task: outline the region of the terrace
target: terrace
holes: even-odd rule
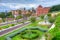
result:
[[[6,34],[0,38],[2,40],[7,39],[5,40],[10,40],[8,39],[12,40],[36,40],[43,39],[43,37],[44,37],[46,32],[48,31],[51,26],[51,24],[49,25],[43,25],[39,24],[39,22],[43,22],[44,21],[45,23],[46,19],[45,21],[44,18],[39,17],[38,19],[40,20],[38,20],[34,17],[33,17],[30,19],[31,23],[25,26],[21,27],[18,29],[13,31],[13,32]],[[32,21],[33,21],[33,22],[32,23]],[[31,28],[33,29],[30,29]],[[26,31],[26,29],[27,29],[27,30]],[[38,29],[39,29],[39,30],[38,31]],[[23,34],[25,35],[22,35]],[[26,37],[26,35],[27,35],[27,36]],[[30,35],[30,36],[29,37],[29,35]],[[35,38],[36,38],[37,39],[35,39]]]

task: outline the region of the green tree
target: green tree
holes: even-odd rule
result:
[[[60,16],[57,16],[55,22],[55,29],[54,27],[51,31],[50,29],[50,33],[53,37],[52,40],[60,40]]]
[[[47,20],[51,23],[55,22],[55,18],[50,17],[50,18]]]
[[[51,13],[48,13],[47,16],[50,17],[51,17]]]
[[[16,17],[17,20],[22,18],[22,16],[20,15]]]
[[[6,17],[4,12],[1,12],[0,16],[1,18],[5,18]]]
[[[20,9],[19,11],[19,15],[21,15],[22,11]]]
[[[5,21],[6,16],[4,12],[2,12],[1,11],[0,16],[2,19],[4,23]]]
[[[55,37],[52,38],[52,40],[60,40],[60,32],[57,32],[55,36]]]
[[[6,16],[9,18],[14,18],[14,15],[13,17],[12,12],[8,12]]]
[[[32,23],[36,22],[36,17],[31,17],[31,19],[30,19]]]
[[[8,12],[6,16],[9,18],[14,18],[14,15],[13,17],[12,12]]]
[[[59,11],[60,11],[60,5],[54,5],[56,6],[52,6],[50,10],[50,12]]]
[[[8,12],[7,15],[8,16],[12,15],[12,12]]]
[[[44,19],[44,15],[39,16],[43,19]]]
[[[13,17],[15,16],[12,15],[8,16],[8,18],[15,18]]]
[[[55,21],[56,27],[60,27],[60,16],[57,16]]]

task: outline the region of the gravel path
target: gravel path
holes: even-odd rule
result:
[[[18,28],[19,28],[30,23],[31,22],[26,22],[23,24],[19,25],[6,30],[0,32],[0,36],[1,36],[7,33],[17,29]]]

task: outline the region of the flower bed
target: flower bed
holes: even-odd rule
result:
[[[0,26],[0,30],[1,30],[11,27],[17,25],[15,24],[7,24],[9,25]]]

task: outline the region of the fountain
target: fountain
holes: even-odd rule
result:
[[[44,17],[44,21],[38,23],[41,25],[50,25],[51,24],[48,20],[48,16],[46,14]]]

